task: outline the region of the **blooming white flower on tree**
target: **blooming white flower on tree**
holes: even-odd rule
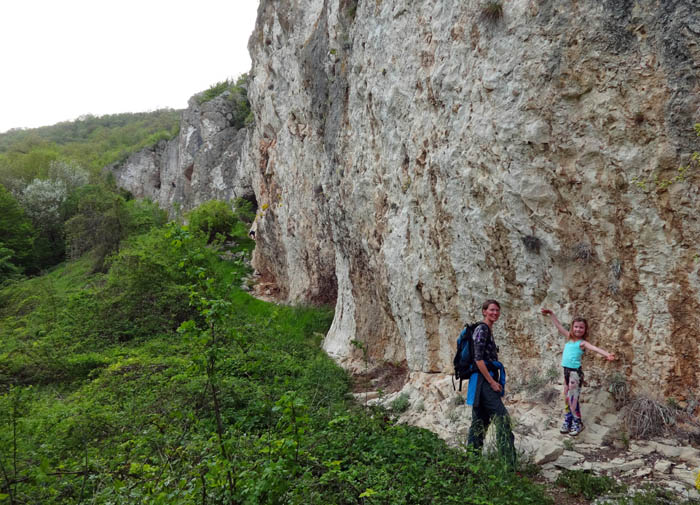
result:
[[[69,193],[81,186],[88,184],[89,180],[89,173],[78,164],[72,161],[67,162],[63,161],[51,161],[48,170],[48,179],[52,181],[62,181],[65,185],[68,193]]]
[[[61,220],[60,209],[68,194],[67,188],[65,182],[61,180],[47,180],[35,179],[22,190],[19,200],[26,213],[32,220],[37,227],[44,229],[49,229],[55,227],[60,224]]]

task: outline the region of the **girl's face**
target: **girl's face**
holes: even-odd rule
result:
[[[585,335],[586,331],[586,325],[584,322],[580,321],[576,321],[575,323],[574,321],[572,328],[572,332],[573,336],[580,339],[581,338]]]
[[[496,322],[500,316],[500,309],[497,305],[492,303],[486,309],[482,311],[484,316],[486,320],[492,323]]]

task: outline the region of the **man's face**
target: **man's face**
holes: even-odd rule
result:
[[[484,316],[486,320],[491,322],[495,322],[499,319],[500,315],[500,308],[495,304],[490,304],[483,312]]]

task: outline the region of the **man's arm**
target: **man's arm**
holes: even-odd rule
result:
[[[482,375],[489,384],[490,387],[496,392],[501,392],[502,390],[501,384],[495,381],[491,376],[488,370],[484,361],[483,360],[479,360],[475,362],[478,369]]]

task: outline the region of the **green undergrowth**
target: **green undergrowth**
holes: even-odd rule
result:
[[[216,504],[471,504],[552,503],[541,487],[505,468],[497,459],[481,458],[459,449],[451,449],[432,432],[395,423],[387,410],[362,408],[351,401],[349,378],[319,347],[334,315],[330,308],[276,306],[256,299],[238,288],[249,269],[242,260],[226,261],[220,240],[207,245],[210,237],[174,223],[130,239],[110,260],[106,274],[91,274],[89,257],[61,265],[42,277],[13,282],[0,289],[0,504]],[[242,227],[234,234],[234,249],[249,253],[252,246]]]

